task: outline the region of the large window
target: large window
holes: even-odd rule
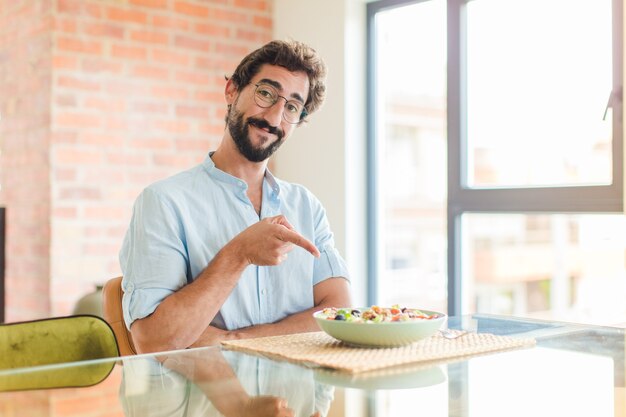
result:
[[[370,303],[409,304],[425,308],[446,309],[452,314],[477,312],[521,315],[603,323],[626,321],[626,306],[614,297],[626,290],[626,221],[623,214],[622,65],[622,0],[432,0],[414,1],[382,0],[368,4],[369,28],[369,143]]]

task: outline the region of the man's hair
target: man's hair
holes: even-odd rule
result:
[[[322,105],[325,98],[325,89],[326,65],[316,51],[309,46],[301,42],[290,40],[285,41],[279,40],[274,40],[247,55],[238,65],[231,77],[238,91],[243,89],[259,71],[261,66],[265,64],[280,66],[292,72],[302,71],[307,74],[309,81],[309,90],[305,107],[308,115],[314,112]]]

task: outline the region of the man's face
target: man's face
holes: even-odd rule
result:
[[[282,67],[265,64],[249,83],[238,92],[234,91],[234,86],[227,86],[227,101],[232,105],[229,111],[227,125],[229,133],[241,154],[251,162],[261,162],[269,158],[291,134],[296,125],[287,122],[283,116],[285,110],[285,101],[281,98],[273,105],[269,107],[262,107],[257,104],[254,97],[257,83],[271,85],[282,96],[289,100],[293,100],[304,103],[307,98],[309,84],[307,75],[302,72],[291,72]]]

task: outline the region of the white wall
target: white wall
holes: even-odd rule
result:
[[[365,0],[274,0],[274,36],[277,40],[290,38],[307,43],[317,50],[325,60],[329,70],[327,81],[327,96],[324,106],[312,116],[309,123],[297,129],[293,135],[281,148],[275,157],[275,175],[285,180],[305,185],[319,198],[326,208],[330,223],[335,235],[336,246],[347,260],[351,272],[353,300],[355,304],[366,305],[366,289],[365,166],[366,146],[365,115]]]

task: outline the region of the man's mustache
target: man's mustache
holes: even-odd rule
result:
[[[247,123],[261,129],[267,129],[268,132],[277,136],[278,140],[282,139],[284,135],[284,131],[278,127],[272,126],[266,121],[262,119],[253,118],[249,118]]]

